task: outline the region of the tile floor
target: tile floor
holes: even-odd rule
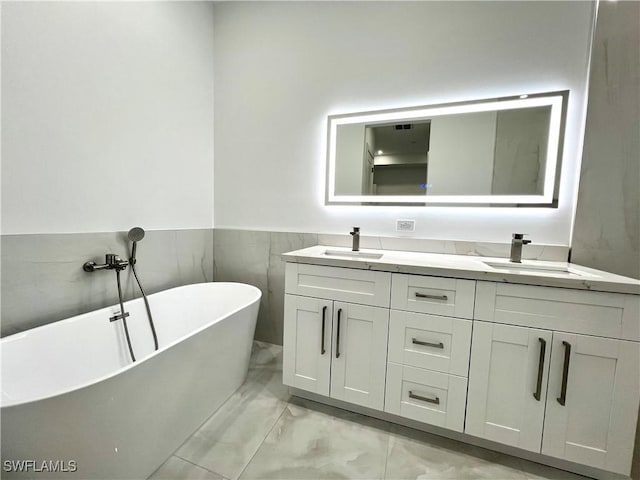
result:
[[[281,383],[282,347],[255,341],[247,380],[217,412],[212,416],[151,476],[150,480],[171,479],[235,480],[254,479],[529,479],[554,479],[586,480],[584,477],[368,417],[288,395],[288,388]]]

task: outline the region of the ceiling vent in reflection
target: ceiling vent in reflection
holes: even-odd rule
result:
[[[413,125],[411,124],[396,124],[395,126],[395,130],[409,130],[413,128]]]

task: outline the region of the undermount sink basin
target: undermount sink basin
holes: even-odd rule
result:
[[[377,253],[358,251],[331,250],[330,250],[325,250],[324,255],[328,256],[332,256],[355,259],[353,258],[368,259],[378,259],[382,258],[383,254],[381,253]]]
[[[489,262],[485,261],[484,264],[492,268],[514,273],[545,273],[559,275],[591,276],[589,275],[575,270],[564,265],[542,265],[527,263],[514,263],[506,261],[504,262]]]

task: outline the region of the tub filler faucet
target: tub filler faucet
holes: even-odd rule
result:
[[[531,240],[523,238],[527,234],[513,233],[512,238],[510,256],[510,261],[516,263],[521,263],[522,249],[523,245],[531,243]]]
[[[136,269],[136,255],[137,243],[143,239],[145,235],[145,231],[140,227],[133,227],[127,234],[128,240],[132,242],[131,251],[131,255],[128,261],[121,258],[117,255],[111,253],[105,254],[105,264],[98,264],[93,261],[88,261],[83,264],[83,270],[86,272],[94,272],[98,270],[115,270],[119,302],[120,308],[120,312],[108,319],[112,322],[119,320],[123,320],[124,330],[129,351],[132,361],[135,362],[136,360],[131,343],[126,319],[130,314],[125,311],[121,284],[120,273],[130,266],[143,298],[151,330],[153,337],[155,350],[158,350],[159,346],[157,335],[149,303],[146,294],[138,277]]]
[[[130,263],[129,261],[123,260],[116,254],[109,253],[105,255],[105,264],[98,264],[92,261],[88,261],[83,264],[83,270],[86,272],[94,272],[98,270],[114,270],[116,275],[120,312],[109,318],[110,323],[122,319],[127,344],[132,362],[136,361],[135,355],[133,351],[126,319],[130,314],[125,311],[122,292],[120,276],[121,271],[125,270]]]
[[[358,227],[353,227],[353,231],[349,234],[353,237],[352,240],[352,251],[356,252],[359,251],[360,232],[360,228]]]

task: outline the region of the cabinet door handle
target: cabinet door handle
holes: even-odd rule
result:
[[[412,338],[412,343],[418,345],[432,347],[442,349],[444,349],[444,345],[443,342],[434,343],[422,341],[415,338]]]
[[[539,338],[540,346],[540,350],[538,370],[536,389],[533,395],[536,400],[539,401],[541,400],[541,394],[543,375],[545,354],[546,352],[546,340],[542,338]]]
[[[562,376],[561,393],[557,400],[560,405],[565,406],[566,401],[567,385],[568,380],[569,366],[571,350],[571,345],[565,341],[561,341],[565,348],[564,357],[563,373]]]
[[[336,344],[336,358],[340,358],[340,331],[341,315],[342,309],[338,309],[337,316],[337,323]]]
[[[322,314],[321,341],[321,355],[325,355],[325,328],[326,314],[327,306],[323,306],[322,310]]]
[[[440,404],[440,401],[439,397],[431,398],[419,395],[413,393],[413,391],[409,391],[409,398],[410,398],[438,405]]]
[[[424,294],[419,292],[415,292],[415,297],[420,298],[425,298],[430,299],[441,300],[445,301],[449,299],[447,295],[438,295]]]

